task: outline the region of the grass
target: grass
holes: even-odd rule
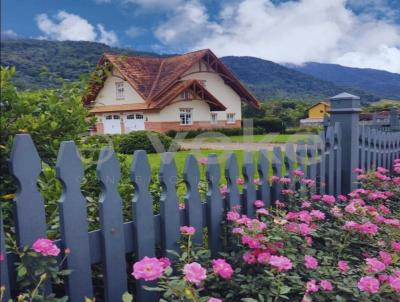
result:
[[[220,167],[221,175],[221,179],[224,184],[225,182],[224,171],[226,162],[228,155],[233,152],[236,156],[238,164],[239,175],[243,174],[242,173],[241,168],[243,164],[245,155],[245,151],[239,150],[232,151],[216,150],[198,150],[194,151],[182,151],[176,152],[174,157],[177,168],[178,174],[180,177],[183,173],[186,157],[191,153],[195,155],[198,161],[202,157],[206,157],[210,154],[215,154],[218,156],[218,160]],[[150,163],[151,169],[153,173],[159,170],[161,163],[161,154],[149,154],[148,157]],[[256,165],[259,155],[259,151],[253,153],[253,161]],[[199,164],[201,170],[200,172],[203,176],[205,166],[200,164]],[[267,152],[267,156],[270,160],[272,157],[272,151]],[[258,172],[255,166],[255,178],[259,177],[258,176]],[[272,170],[270,167],[270,175],[272,174]],[[282,158],[284,155],[282,153]]]
[[[250,142],[255,142],[276,143],[296,142],[302,140],[307,141],[311,137],[315,135],[309,134],[292,134],[294,135],[286,134],[263,134],[261,135],[235,136],[225,137],[227,136],[215,137],[211,137],[201,138],[201,142],[245,142],[243,143]],[[192,139],[187,139],[190,140]]]

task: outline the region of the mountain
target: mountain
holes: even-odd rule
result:
[[[105,52],[128,54],[157,55],[152,53],[138,52],[127,49],[113,48],[101,43],[81,41],[53,41],[29,39],[23,39],[13,40],[7,39],[1,41],[1,66],[15,66],[17,71],[15,78],[15,83],[18,88],[25,89],[33,89],[53,87],[59,84],[58,77],[68,80],[73,80],[78,79],[80,75],[87,73],[93,70],[101,56]],[[45,67],[53,75],[50,79],[42,73]]]
[[[252,91],[256,96],[262,99],[269,100],[286,98],[287,99],[299,99],[313,101],[333,96],[343,91],[343,88],[331,82],[321,80],[270,61],[253,57],[246,57],[228,56],[221,59]],[[377,97],[371,94],[368,94],[359,89],[347,88],[347,91],[360,96],[364,102],[376,101]]]
[[[353,87],[385,98],[394,99],[400,99],[400,74],[396,73],[391,73],[386,71],[371,69],[357,68],[347,67],[335,64],[329,64],[310,62],[303,65],[288,65],[288,67],[323,80],[332,82],[343,87]]]
[[[7,39],[1,41],[1,66],[16,66],[17,71],[15,82],[19,89],[33,89],[53,87],[59,84],[58,77],[68,80],[78,79],[80,75],[87,73],[93,70],[101,55],[105,52],[128,54],[137,54],[153,56],[158,56],[158,54],[146,52],[139,52],[129,49],[113,48],[101,43],[78,41],[54,41],[27,39],[21,39],[13,40]],[[290,99],[298,99],[312,101],[332,96],[345,90],[351,93],[360,95],[366,103],[380,99],[372,94],[368,94],[359,89],[347,88],[345,89],[331,82],[325,81],[275,63],[270,61],[252,57],[237,57],[231,56],[222,58],[222,60],[254,94],[259,100]],[[43,72],[44,68],[47,72],[47,76]]]

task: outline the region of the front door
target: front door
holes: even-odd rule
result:
[[[131,114],[127,116],[126,115],[125,124],[125,131],[126,133],[134,131],[143,130],[144,130],[144,118],[143,114]]]
[[[120,116],[118,115],[108,115],[105,117],[104,124],[104,133],[107,134],[121,134],[121,125]]]

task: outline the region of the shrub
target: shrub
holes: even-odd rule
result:
[[[119,143],[119,152],[126,154],[132,154],[136,150],[144,150],[148,153],[153,153],[166,151],[170,150],[175,151],[179,150],[179,146],[169,137],[163,134],[154,132],[146,131],[136,131],[122,136]]]
[[[254,119],[253,126],[257,128],[262,128],[266,132],[276,132],[283,133],[285,130],[285,126],[283,122],[278,118],[270,117],[266,117],[268,118],[258,118]]]
[[[209,133],[211,132],[216,133],[220,133],[226,136],[239,136],[243,135],[243,128],[216,128],[212,129],[199,129],[187,131],[183,131],[180,133],[185,133],[184,139],[189,139],[194,138],[204,133]],[[252,125],[254,126],[253,130],[253,134],[263,134],[267,132],[265,128],[258,126]],[[165,134],[170,137],[175,138],[176,136],[179,132],[175,130],[170,130],[165,133]]]
[[[311,127],[294,127],[285,129],[285,134],[289,134],[306,133],[310,133],[317,134],[324,129],[323,128],[322,126],[313,126]]]

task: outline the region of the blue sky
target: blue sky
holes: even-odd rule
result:
[[[1,0],[1,24],[2,32],[25,37],[59,40],[85,40],[102,42],[113,46],[134,48],[140,50],[168,53],[183,52],[201,48],[210,48],[219,55],[244,55],[255,56],[281,63],[292,63],[299,64],[309,61],[336,63],[349,66],[376,68],[400,73],[400,0],[229,0],[29,0]]]

